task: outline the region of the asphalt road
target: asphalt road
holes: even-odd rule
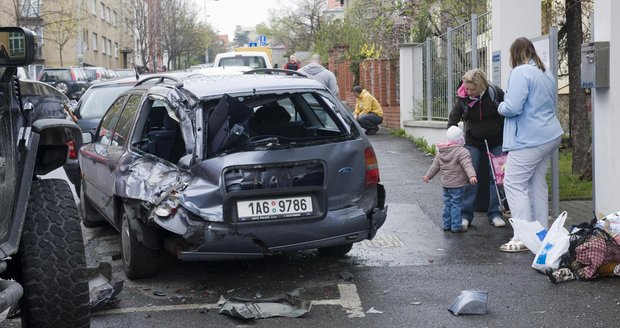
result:
[[[109,227],[84,229],[89,265],[102,261],[111,263],[114,270],[114,280],[125,279],[124,289],[110,308],[92,314],[92,327],[414,327],[616,327],[620,316],[620,279],[609,278],[588,282],[575,281],[554,285],[543,275],[530,268],[534,255],[528,252],[513,254],[503,253],[498,250],[499,245],[513,235],[510,227],[496,228],[489,225],[483,214],[478,213],[468,232],[457,234],[443,232],[441,228],[441,189],[437,178],[425,185],[421,180],[432,160],[405,139],[394,137],[383,130],[371,138],[378,156],[382,182],[387,188],[388,220],[374,240],[356,244],[349,256],[339,260],[322,258],[312,251],[284,255],[257,261],[190,263],[179,262],[169,256],[162,256],[162,269],[156,277],[137,281],[126,280],[120,267],[120,260],[115,260],[120,252],[118,234]],[[300,288],[302,298],[313,301],[312,309],[302,318],[269,318],[246,322],[218,313],[216,302],[222,297],[268,297],[295,290]],[[488,292],[488,314],[453,316],[447,309],[460,292],[470,289]],[[5,323],[7,327],[19,326],[15,319]]]

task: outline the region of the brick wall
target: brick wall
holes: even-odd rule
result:
[[[380,103],[384,112],[384,118],[383,125],[390,128],[400,128],[400,106],[397,91],[396,93],[398,76],[397,73],[397,68],[394,63],[388,60],[378,59],[365,59],[360,65],[360,86],[370,92]]]
[[[352,91],[354,84],[354,76],[350,69],[350,61],[344,59],[348,47],[342,47],[334,47],[329,54],[328,67],[336,76],[339,89],[339,95],[342,101],[343,99],[350,106],[355,107],[355,96]]]
[[[400,106],[397,91],[398,68],[390,60],[374,59],[365,59],[359,66],[360,75],[359,79],[359,83],[361,87],[369,91],[380,103],[384,112],[384,117],[383,126],[396,129],[400,127]],[[354,76],[350,69],[351,62],[345,59],[345,54],[348,47],[335,47],[330,51],[329,56],[328,67],[336,76],[341,100],[344,100],[351,108],[355,107],[356,98],[352,90],[354,86]]]

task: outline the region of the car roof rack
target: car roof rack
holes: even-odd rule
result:
[[[184,75],[182,78],[179,78],[169,75],[164,74],[154,75],[149,76],[137,82],[135,86],[139,86],[143,84],[147,81],[154,80],[160,80],[155,84],[162,83],[166,80],[170,80],[175,82],[175,87],[180,88],[182,88],[184,84],[182,80],[189,77],[198,76],[203,76],[202,74],[198,74],[195,73],[193,74]]]
[[[248,71],[244,72],[244,74],[278,74],[295,75],[304,77],[308,77],[305,75],[297,71],[285,69],[271,68],[258,68]]]

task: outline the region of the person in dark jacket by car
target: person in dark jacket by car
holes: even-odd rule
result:
[[[497,111],[497,106],[503,99],[504,93],[499,87],[490,85],[483,71],[479,69],[473,69],[465,73],[462,78],[462,83],[457,92],[458,98],[449,115],[447,127],[457,126],[462,119],[464,123],[465,139],[465,147],[470,153],[477,176],[480,176],[480,161],[488,161],[485,144],[486,139],[492,154],[498,156],[502,153],[503,131],[503,118]],[[463,197],[463,207],[461,212],[463,229],[467,230],[474,217],[474,205],[478,188],[478,184],[471,184],[466,187]],[[489,204],[487,214],[489,223],[496,227],[505,227],[505,222],[500,211],[499,201],[492,177],[489,177]]]
[[[295,55],[293,54],[289,56],[289,61],[282,67],[285,69],[298,71],[297,70],[300,68],[301,64],[299,60],[297,60]]]

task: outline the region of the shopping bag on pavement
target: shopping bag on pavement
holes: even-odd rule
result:
[[[558,269],[561,258],[569,249],[569,232],[563,227],[568,213],[565,210],[554,222],[548,231],[543,241],[541,246],[538,250],[532,264],[533,268],[544,273]]]
[[[538,251],[547,233],[547,229],[541,225],[539,221],[527,221],[519,219],[513,218],[509,218],[509,222],[510,222],[513,228],[515,237],[519,240],[524,243],[527,248],[533,253],[536,254]]]

